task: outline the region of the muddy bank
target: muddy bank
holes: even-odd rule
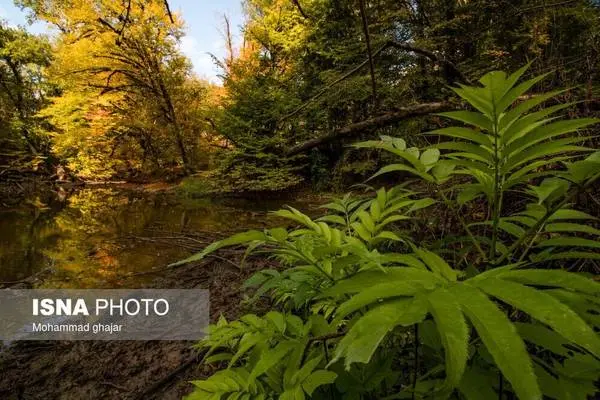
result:
[[[239,268],[244,249],[227,249],[198,263],[172,269],[165,266],[203,248],[212,242],[242,230],[278,226],[285,222],[267,213],[289,204],[312,215],[319,213],[324,197],[317,195],[289,196],[289,201],[265,196],[259,200],[222,198],[200,199],[177,195],[172,184],[151,183],[147,184],[94,185],[90,187],[71,187],[64,197],[55,185],[33,197],[24,185],[27,204],[16,204],[9,209],[0,209],[0,288],[204,288],[210,290],[211,321],[223,315],[230,319],[251,311],[261,312],[245,305],[241,285],[256,270],[274,267],[268,259],[250,258]],[[212,374],[208,366],[201,366],[190,342],[21,342],[0,350],[0,399],[179,399],[193,389],[188,381]]]
[[[179,399],[193,389],[189,381],[210,374],[210,370],[198,362],[200,355],[192,348],[193,342],[165,341],[138,341],[80,342],[20,342],[0,353],[0,398],[13,400],[25,399]],[[224,315],[229,319],[248,311],[241,288],[244,281],[254,272],[262,268],[273,267],[268,260],[254,259],[245,260],[244,269],[239,269],[229,262],[213,257],[197,263],[151,273],[157,277],[147,284],[130,286],[153,288],[206,288],[210,290],[211,321],[215,321],[219,315]],[[243,251],[230,251],[220,256],[239,264]]]

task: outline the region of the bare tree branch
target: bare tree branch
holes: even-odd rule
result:
[[[125,15],[122,26],[118,33],[118,39],[116,40],[120,41],[123,35],[130,18],[131,6],[131,0],[128,0],[128,2]]]
[[[224,21],[225,35],[227,55],[227,59],[226,64],[228,69],[232,67],[234,59],[234,52],[232,35],[231,30],[230,23],[229,19],[225,13],[223,16]]]
[[[310,18],[305,12],[301,6],[299,2],[299,0],[292,0],[292,2],[296,7],[302,16],[306,19],[310,19]]]
[[[173,15],[172,15],[168,1],[169,0],[164,0],[164,4],[168,15],[171,23],[174,23]]]
[[[119,30],[114,27],[114,26],[104,19],[100,17],[96,20],[99,22],[110,30],[118,35],[119,35]]]
[[[456,75],[463,83],[470,84],[470,80],[461,72],[455,64],[451,62],[431,51],[408,44],[394,41],[388,41],[381,47],[372,54],[372,58],[376,57],[384,51],[390,48],[394,48],[417,54],[425,57],[435,62],[447,65],[450,69],[454,71]],[[313,96],[292,112],[286,115],[278,121],[281,122],[286,120],[297,114],[328,91],[329,89],[353,75],[362,69],[365,65],[369,64],[369,59],[367,59],[338,78],[329,84],[323,89]],[[451,84],[455,82],[447,82]]]

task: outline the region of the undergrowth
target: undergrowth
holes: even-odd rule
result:
[[[262,253],[279,260],[285,269],[260,271],[247,282],[256,299],[267,295],[277,307],[264,315],[248,314],[233,322],[222,319],[210,327],[209,336],[197,345],[206,351],[203,362],[224,367],[207,379],[193,382],[196,390],[186,399],[367,399],[479,399],[508,398],[531,399],[583,399],[597,392],[596,381],[600,373],[599,304],[600,285],[587,273],[577,272],[582,260],[600,260],[597,218],[575,208],[574,198],[589,189],[600,175],[600,153],[586,146],[588,127],[599,121],[592,119],[559,119],[558,113],[572,107],[572,103],[541,107],[562,91],[523,97],[544,75],[518,83],[526,67],[510,75],[497,71],[486,74],[477,86],[460,86],[453,90],[472,107],[472,111],[454,111],[440,114],[461,124],[424,133],[438,143],[423,149],[408,146],[404,140],[391,137],[355,144],[357,148],[381,149],[396,156],[399,162],[384,167],[374,176],[401,172],[434,187],[430,198],[412,189],[410,183],[378,190],[369,198],[359,198],[349,194],[324,206],[328,214],[315,220],[292,208],[276,211],[276,215],[289,220],[297,227],[247,231],[215,243],[181,263],[195,261],[223,247],[246,244],[249,252]],[[458,225],[440,240],[410,229],[413,217],[426,215],[434,204],[453,213]],[[473,202],[485,202],[485,217],[478,219],[466,211]]]

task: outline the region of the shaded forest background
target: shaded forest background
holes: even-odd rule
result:
[[[28,176],[55,176],[62,180],[140,180],[190,177],[185,182],[193,192],[280,190],[307,183],[318,189],[333,189],[365,179],[387,160],[377,150],[356,152],[347,144],[381,134],[402,137],[415,146],[427,144],[417,132],[443,126],[442,120],[427,114],[460,108],[448,86],[467,82],[492,70],[512,71],[530,62],[529,76],[550,73],[539,92],[570,88],[559,96],[559,101],[582,100],[571,116],[600,115],[600,2],[587,0],[564,1],[450,0],[245,0],[242,43],[235,47],[227,17],[222,18],[227,52],[226,59],[213,58],[221,71],[222,84],[212,84],[193,75],[191,62],[180,52],[178,43],[184,34],[185,16],[174,14],[164,0],[16,0],[17,4],[30,13],[31,18],[45,21],[55,28],[52,36],[34,35],[3,23],[0,28],[0,179],[9,181]]]

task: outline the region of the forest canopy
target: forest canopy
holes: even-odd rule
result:
[[[2,24],[0,62],[3,90],[0,98],[4,169],[22,171],[67,169],[72,177],[87,180],[126,179],[199,175],[207,179],[197,188],[222,191],[280,190],[306,182],[318,188],[334,188],[366,178],[382,164],[379,152],[357,152],[347,146],[351,142],[384,134],[412,138],[421,130],[445,124],[429,113],[461,109],[449,86],[469,83],[490,70],[512,71],[529,62],[528,75],[550,74],[536,91],[569,88],[556,101],[584,100],[571,113],[591,115],[598,112],[598,75],[600,39],[599,6],[596,1],[585,0],[548,3],[540,1],[488,1],[244,0],[245,21],[241,28],[242,40],[236,42],[227,15],[222,19],[226,57],[212,59],[221,71],[219,84],[207,82],[193,74],[191,62],[182,53],[179,44],[185,30],[184,16],[171,11],[168,2],[125,0],[17,0],[32,20],[43,20],[54,28],[49,36],[28,34],[26,30]]]

